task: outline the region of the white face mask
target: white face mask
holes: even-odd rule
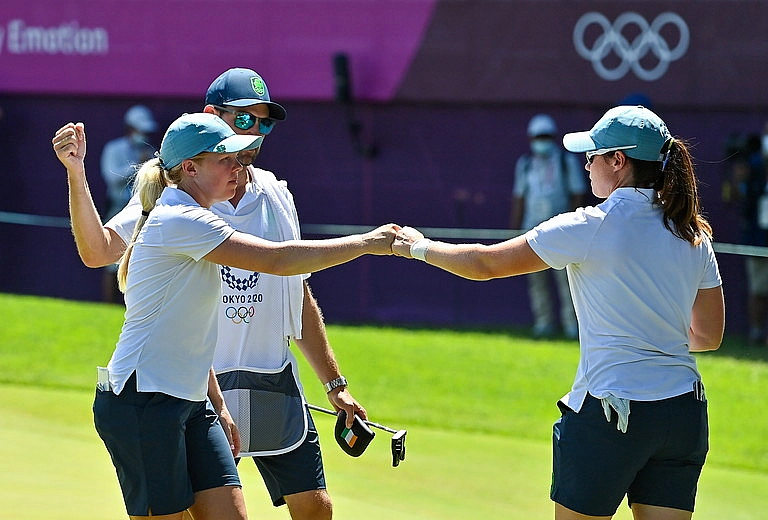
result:
[[[530,144],[531,151],[534,155],[545,156],[549,155],[553,152],[555,148],[555,144],[553,140],[549,139],[533,139]]]

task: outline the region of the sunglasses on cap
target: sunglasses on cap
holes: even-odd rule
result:
[[[222,106],[216,106],[216,109],[235,115],[234,122],[235,127],[242,130],[250,130],[258,121],[258,130],[260,134],[265,135],[269,134],[275,126],[276,120],[271,118],[261,118],[247,112],[233,110]]]
[[[586,159],[588,164],[591,164],[595,157],[599,155],[603,155],[608,153],[622,150],[631,149],[636,147],[636,145],[629,145],[627,146],[623,146],[607,148],[603,148],[592,151],[586,152]]]

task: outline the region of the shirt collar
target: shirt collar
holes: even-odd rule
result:
[[[656,200],[656,194],[653,188],[620,187],[616,189],[609,195],[608,199],[620,199],[633,200],[643,202],[652,202]]]

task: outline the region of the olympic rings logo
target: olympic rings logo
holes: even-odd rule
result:
[[[253,306],[248,307],[242,306],[238,307],[234,307],[230,306],[225,309],[225,316],[229,319],[235,324],[246,323],[246,324],[250,323],[250,318],[254,317],[255,311]]]
[[[656,81],[665,74],[671,62],[680,59],[687,51],[690,40],[690,33],[688,25],[678,14],[666,12],[659,15],[649,24],[644,17],[634,12],[627,12],[620,15],[613,24],[603,15],[597,12],[585,13],[577,22],[573,31],[573,42],[576,50],[580,56],[591,62],[596,73],[602,78],[608,81],[620,80],[631,69],[638,78],[647,81]],[[661,33],[662,29],[668,25],[674,26],[678,34],[677,44],[672,49]],[[601,33],[589,49],[585,40],[585,33],[592,24],[599,26]],[[612,69],[603,62],[612,52],[620,59],[620,63]],[[650,52],[656,57],[657,62],[654,66],[646,68],[641,62]],[[630,42],[624,35],[625,29],[634,27],[640,32]]]

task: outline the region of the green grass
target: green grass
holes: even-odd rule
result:
[[[568,341],[537,342],[513,331],[463,331],[330,325],[329,336],[356,398],[366,407],[372,420],[408,431],[408,458],[397,469],[390,466],[388,433],[376,430],[377,437],[362,458],[348,458],[332,441],[333,418],[315,413],[323,444],[329,488],[336,506],[336,518],[394,519],[483,518],[527,519],[551,517],[552,506],[548,498],[551,425],[558,415],[554,403],[570,387],[578,358],[578,345]],[[122,320],[122,307],[0,294],[0,389],[4,393],[0,405],[0,518],[28,519],[49,517],[61,519],[122,518],[123,508],[112,465],[92,426],[91,405],[96,366],[109,360]],[[768,394],[768,351],[747,348],[738,338],[728,338],[720,352],[698,355],[710,402],[711,450],[700,485],[696,519],[759,519],[768,508],[768,419],[762,409]],[[241,469],[251,518],[288,518],[285,508],[271,508],[256,470],[246,460]],[[303,380],[309,401],[328,406],[321,385],[302,360]],[[632,518],[623,506],[615,519]]]

